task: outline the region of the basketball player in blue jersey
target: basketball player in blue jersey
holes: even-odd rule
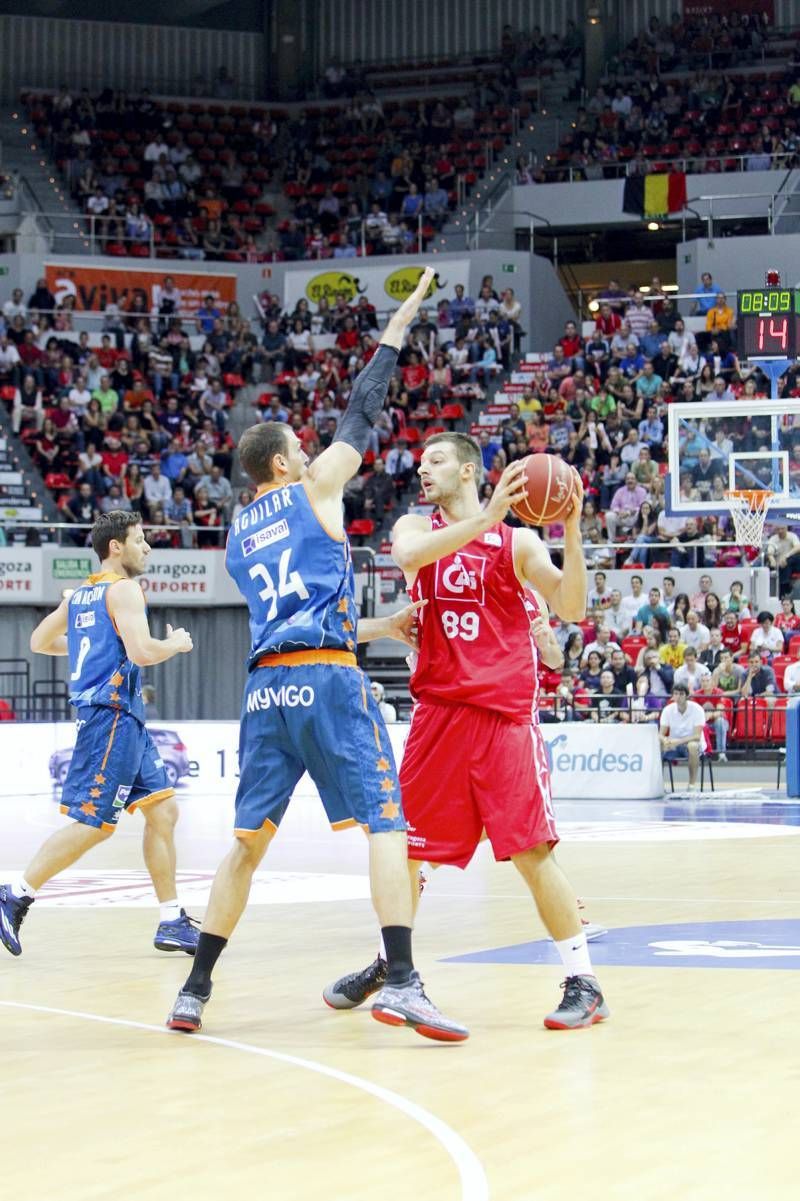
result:
[[[21,955],[19,928],[38,892],[47,881],[79,860],[85,853],[114,833],[120,813],[141,808],[145,819],[143,854],[162,912],[154,943],[158,950],[194,953],[199,934],[177,902],[174,836],[177,808],[157,749],[145,728],[139,671],[192,650],[192,640],[186,630],[167,627],[167,639],[159,640],[150,635],[143,592],[135,577],[144,573],[149,550],[138,514],[116,510],[99,517],[92,528],[92,544],[102,569],[89,577],[33,630],[30,646],[35,653],[69,656],[71,700],[77,711],[78,736],[61,798],[61,811],[74,821],[56,832],[41,847],[18,881],[0,886],[0,940],[13,956]]]
[[[442,1015],[427,997],[412,961],[412,904],[407,882],[407,837],[396,769],[386,728],[354,655],[358,636],[351,553],[343,526],[342,489],[359,468],[373,425],[381,411],[407,327],[415,317],[434,275],[425,269],[414,292],[391,318],[373,358],[358,376],[332,445],[309,465],[298,438],[286,424],[269,422],[247,429],[239,443],[240,463],[258,488],[255,500],[243,509],[230,530],[225,564],[249,606],[251,638],[248,679],[241,708],[240,779],[235,805],[234,845],[217,871],[192,969],[166,1022],[172,1030],[200,1030],[203,1010],[212,990],[212,971],[247,903],[252,877],[279,825],[297,783],[307,769],[318,789],[333,829],[360,824],[369,830],[371,892],[386,948],[388,978],[372,1007],[373,1017],[388,1024],[410,1026],[425,1037],[455,1042],[469,1037],[467,1029]]]

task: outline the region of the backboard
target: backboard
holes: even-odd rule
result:
[[[800,399],[783,399],[778,401],[748,400],[721,402],[675,403],[668,407],[668,474],[665,481],[665,501],[668,514],[726,514],[725,491],[737,489],[768,489],[776,494],[769,509],[772,515],[781,514],[791,520],[800,521]]]

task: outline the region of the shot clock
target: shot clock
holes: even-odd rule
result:
[[[800,345],[800,290],[780,287],[766,287],[759,289],[740,290],[737,294],[737,314],[738,342],[742,356],[747,359],[779,358],[792,360],[798,356]]]

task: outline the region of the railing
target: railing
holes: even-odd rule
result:
[[[707,164],[713,162],[720,164],[735,163],[735,171],[746,171],[751,154],[731,153],[723,150],[715,154],[703,153],[672,158],[665,158],[655,155],[645,160],[646,172],[631,172],[630,168],[633,161],[591,162],[584,165],[574,165],[566,161],[560,164],[553,162],[554,154],[548,155],[543,165],[544,175],[554,177],[548,182],[595,182],[599,180],[625,178],[631,174],[651,174],[656,163],[665,172],[682,171],[686,173],[708,174]],[[770,166],[759,170],[788,170],[799,164],[797,155],[788,152],[757,156],[770,159]],[[599,174],[586,176],[588,170]],[[721,173],[736,173],[727,169]]]

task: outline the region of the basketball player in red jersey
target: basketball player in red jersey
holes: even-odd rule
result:
[[[544,633],[535,592],[567,622],[584,618],[587,581],[579,525],[583,490],[576,473],[575,492],[565,517],[564,571],[555,567],[540,538],[532,531],[502,524],[509,507],[525,495],[519,461],[506,468],[486,509],[481,510],[478,493],[481,469],[480,447],[466,435],[446,432],[427,439],[419,470],[425,500],[439,506],[432,518],[409,514],[398,521],[393,533],[393,557],[405,575],[413,600],[428,602],[419,612],[419,651],[409,687],[416,702],[399,776],[409,828],[409,867],[412,895],[418,895],[418,874],[423,862],[467,867],[485,829],[497,860],[511,859],[525,880],[561,958],[566,976],[561,1004],[543,1020],[551,1030],[590,1026],[610,1015],[593,971],[575,896],[552,853],[557,841],[544,743],[538,723],[537,641]],[[344,977],[325,990],[325,999],[335,1007],[347,1008],[380,987],[380,959],[363,972]]]

